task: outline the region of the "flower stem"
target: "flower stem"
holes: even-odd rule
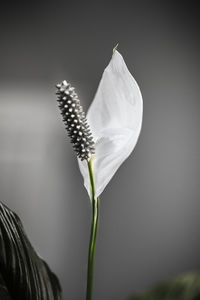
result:
[[[96,241],[98,224],[99,212],[99,197],[95,198],[95,187],[94,176],[92,166],[92,159],[88,162],[88,166],[90,181],[91,188],[92,208],[92,220],[91,227],[90,240],[88,258],[88,262],[87,281],[87,287],[86,300],[92,300],[93,277],[94,271],[94,258]]]

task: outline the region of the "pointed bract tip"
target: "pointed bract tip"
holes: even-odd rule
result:
[[[117,49],[119,45],[119,43],[117,43],[115,47],[113,49],[113,55]]]

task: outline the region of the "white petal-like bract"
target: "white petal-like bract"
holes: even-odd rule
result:
[[[87,114],[87,118],[95,143],[95,154],[93,160],[93,169],[94,169],[96,197],[100,195],[117,170],[124,161],[132,152],[137,142],[141,130],[143,109],[143,105],[142,96],[138,85],[128,69],[121,55],[118,51],[115,51],[109,64],[105,69],[95,96]],[[78,160],[80,169],[84,179],[84,184],[90,196],[90,186],[87,162]]]

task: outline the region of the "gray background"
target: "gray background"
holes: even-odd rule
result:
[[[199,161],[199,67],[199,26],[197,5],[192,0],[188,6],[187,2],[153,1],[90,1],[45,1],[18,1],[1,4],[0,18],[0,196],[2,201],[19,214],[32,243],[59,277],[63,288],[64,299],[73,300],[84,299],[86,282],[86,271],[90,221],[90,204],[76,160],[62,123],[56,103],[54,84],[64,79],[69,80],[76,88],[86,110],[93,98],[103,70],[109,61],[115,44],[119,42],[119,48],[131,72],[139,83],[144,99],[144,121],[141,135],[134,152],[121,167],[103,193],[101,199],[101,214],[96,253],[94,295],[95,300],[117,300],[126,299],[133,293],[147,288],[157,281],[168,278],[182,272],[198,268],[200,264],[199,254],[200,250],[199,234],[200,216],[199,185],[200,166]]]

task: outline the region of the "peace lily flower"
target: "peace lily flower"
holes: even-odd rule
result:
[[[93,273],[94,267],[94,256],[96,241],[99,212],[99,196],[120,166],[133,150],[137,142],[141,129],[142,122],[143,104],[140,90],[136,82],[128,70],[126,65],[120,53],[114,48],[112,59],[106,69],[105,69],[94,99],[90,107],[86,118],[77,95],[71,85],[65,81],[57,85],[57,92],[59,105],[64,122],[75,151],[77,153],[79,166],[84,179],[84,184],[91,199],[92,209],[92,217],[90,241],[88,259],[87,290],[86,295],[86,300],[92,300]]]
[[[102,192],[120,166],[131,153],[136,145],[141,130],[143,106],[142,96],[137,83],[129,71],[122,57],[118,51],[114,51],[112,58],[106,69],[105,69],[94,99],[88,111],[87,118],[95,143],[95,154],[93,157],[93,166],[95,186],[95,197],[98,197]],[[88,171],[87,162],[79,160],[79,167],[84,179],[84,184],[90,196],[91,195],[90,186],[90,181]]]

